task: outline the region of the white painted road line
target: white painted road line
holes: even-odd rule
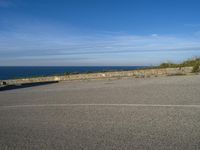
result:
[[[0,109],[16,108],[20,108],[35,107],[74,107],[78,106],[76,107],[85,106],[106,106],[117,107],[121,106],[126,107],[174,107],[191,108],[200,108],[200,105],[174,105],[166,104],[168,105],[160,104],[35,104],[37,105],[32,104],[34,105],[16,105],[4,106],[0,106]]]

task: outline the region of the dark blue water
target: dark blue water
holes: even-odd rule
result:
[[[126,70],[132,70],[142,68],[144,68],[144,66],[97,66],[99,67],[95,66],[96,67],[90,66],[92,67],[0,67],[0,80],[12,79],[19,78],[29,77],[40,76],[47,76],[51,75],[60,74],[67,72],[73,73],[74,72],[82,73],[89,72],[107,71]]]

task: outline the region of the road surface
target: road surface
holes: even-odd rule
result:
[[[117,150],[123,150],[132,149],[142,150],[146,149],[189,150],[200,150],[200,75],[193,75],[191,76],[183,76],[163,77],[139,79],[130,78],[126,79],[108,80],[80,81],[63,82],[52,84],[5,91],[0,92],[0,149],[3,150]]]

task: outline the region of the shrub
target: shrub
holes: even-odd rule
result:
[[[170,68],[185,67],[193,67],[193,71],[191,72],[199,72],[200,70],[199,65],[200,67],[200,58],[198,57],[196,58],[190,59],[179,64],[169,63],[163,63],[158,66],[158,68]]]
[[[161,64],[160,64],[159,68],[173,68],[178,67],[177,64],[169,63],[163,63]]]
[[[195,73],[200,71],[200,67],[199,69],[200,65],[200,63],[196,63],[193,67],[193,68],[192,72]]]

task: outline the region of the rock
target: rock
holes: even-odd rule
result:
[[[145,74],[141,73],[137,73],[135,77],[138,78],[145,78]]]
[[[103,72],[102,75],[101,73],[102,77],[106,77],[106,76]]]
[[[60,77],[56,76],[54,77],[54,81],[60,81],[62,79]]]
[[[0,85],[6,85],[8,84],[4,81],[2,81],[1,80]]]

